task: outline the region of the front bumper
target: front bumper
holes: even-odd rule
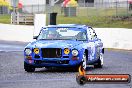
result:
[[[71,60],[67,59],[59,60],[61,59],[55,60],[47,60],[49,59],[45,60],[29,60],[25,59],[24,63],[26,63],[35,67],[74,67],[80,65],[81,61],[82,60]]]

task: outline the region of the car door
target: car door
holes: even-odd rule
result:
[[[91,27],[93,34],[92,35],[94,36],[93,39],[94,37],[93,41],[94,39],[95,49],[95,55],[94,59],[99,59],[100,54],[100,50],[102,50],[103,43],[102,45],[101,39],[98,38],[96,33],[94,29],[92,28]]]
[[[87,35],[88,33],[88,40],[89,38],[88,42],[89,40],[88,44],[89,48],[88,49],[89,52],[88,57],[88,61],[94,61],[98,58],[97,57],[99,51],[98,47],[99,49],[98,43],[98,39],[96,34],[94,30],[90,27],[89,27],[88,31]]]

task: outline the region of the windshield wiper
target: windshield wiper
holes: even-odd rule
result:
[[[54,40],[52,39],[37,39],[40,40]]]
[[[86,38],[85,40],[81,39],[75,39],[78,41],[86,41]]]
[[[77,39],[37,39],[40,40],[73,40],[77,41]]]

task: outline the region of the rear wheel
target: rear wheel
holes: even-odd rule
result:
[[[24,67],[25,71],[30,72],[34,72],[35,71],[35,67],[32,66],[24,62]]]
[[[94,66],[94,68],[102,68],[103,66],[103,53],[100,53],[100,56],[98,61]]]

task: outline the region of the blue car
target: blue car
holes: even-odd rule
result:
[[[68,24],[60,24],[56,25],[50,25],[42,28],[38,36],[34,36],[35,41],[32,42],[27,45],[24,50],[24,67],[25,71],[30,72],[34,72],[35,70],[35,68],[46,67],[44,68],[54,67],[58,67],[64,68],[62,67],[71,68],[77,68],[81,65],[83,65],[83,68],[86,69],[87,65],[94,65],[95,68],[102,68],[103,64],[103,58],[104,50],[102,41],[97,36],[94,29],[91,27],[86,25]]]

